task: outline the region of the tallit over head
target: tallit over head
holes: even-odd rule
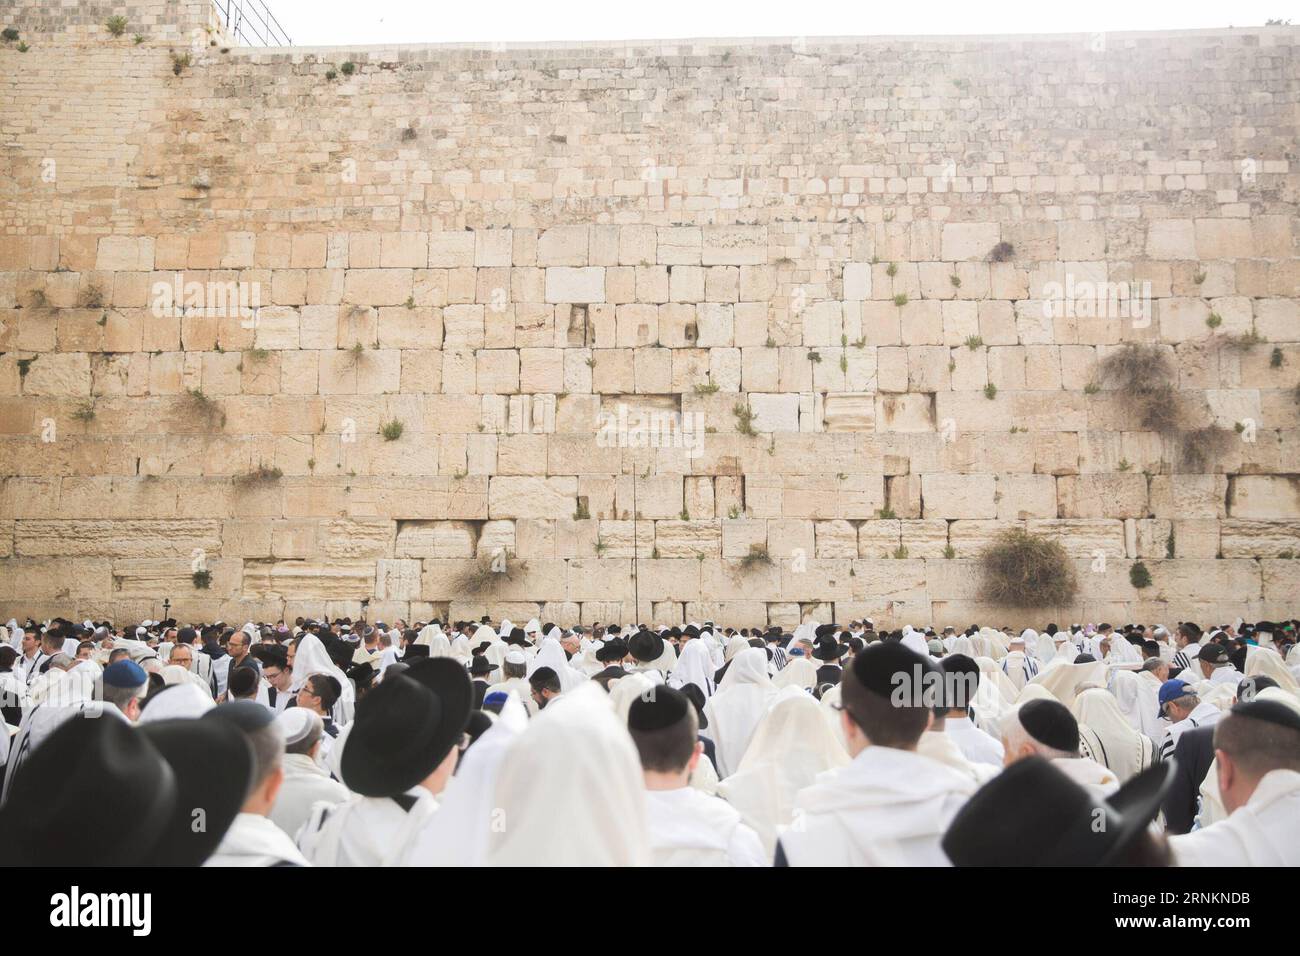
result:
[[[499,810],[507,825],[489,834],[486,861],[489,866],[639,866],[650,864],[643,779],[638,753],[625,725],[619,720],[606,693],[590,682],[551,702],[511,744],[497,776],[492,805]]]

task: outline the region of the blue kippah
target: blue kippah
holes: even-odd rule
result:
[[[140,666],[130,659],[123,659],[109,665],[104,669],[102,677],[104,684],[115,687],[128,688],[138,687],[147,682],[148,678],[146,673]]]

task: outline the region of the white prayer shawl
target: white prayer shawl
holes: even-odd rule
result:
[[[288,836],[267,817],[255,814],[240,812],[226,832],[215,852],[202,865],[208,867],[227,867],[231,866],[266,867],[282,863],[289,863],[302,866],[310,865]]]
[[[724,663],[729,662],[735,658],[738,654],[746,650],[750,649],[747,639],[737,635],[735,635],[727,641],[724,651]]]
[[[957,812],[976,789],[974,781],[945,765],[913,752],[868,745],[848,766],[827,773],[797,795],[795,812],[801,825],[784,830],[779,838],[790,866],[950,866],[939,842]]]
[[[764,650],[748,647],[734,656],[715,694],[706,702],[705,710],[710,736],[714,740],[719,776],[724,779],[738,768],[755,729],[777,693],[767,672],[767,659]]]
[[[806,658],[799,657],[788,660],[787,665],[778,672],[773,678],[773,685],[779,689],[794,687],[810,691],[816,686],[816,666]]]
[[[405,793],[416,800],[408,812],[392,798],[355,795],[342,804],[319,802],[311,808],[309,818],[298,834],[297,840],[300,851],[316,866],[381,866],[401,849],[409,813],[423,819],[437,810],[437,801],[429,791],[417,785]]]
[[[465,754],[440,798],[438,812],[427,818],[394,859],[393,866],[482,866],[486,858],[489,834],[494,824],[493,796],[496,780],[508,752],[515,740],[530,724],[522,701],[512,694],[492,724]]]
[[[978,788],[1001,772],[1002,766],[972,761],[962,752],[955,738],[944,730],[937,731],[929,730],[923,733],[917,747],[917,754],[939,762],[970,778]]]
[[[679,689],[688,684],[693,684],[699,688],[706,699],[714,693],[716,688],[712,678],[715,671],[707,645],[697,638],[687,641],[668,680],[668,686]]]
[[[820,700],[821,712],[831,729],[836,739],[847,754],[847,744],[840,711],[836,709],[842,702],[842,688],[838,684],[824,691]]]
[[[333,806],[348,800],[352,795],[344,785],[334,780],[310,757],[304,754],[285,754],[282,761],[284,779],[269,816],[290,838],[294,838],[310,817],[313,806],[319,803]]]
[[[710,760],[702,755],[690,777],[690,786],[704,794],[711,796],[717,796],[720,781],[715,768]]]
[[[1087,685],[1105,686],[1107,682],[1107,666],[1099,660],[1090,663],[1061,665],[1047,670],[1033,679],[1027,687],[1036,684],[1042,686],[1067,707],[1071,706],[1080,687]]]
[[[1023,635],[1026,639],[1026,648],[1039,662],[1040,668],[1050,662],[1056,653],[1056,647],[1052,635],[1046,634],[1040,634],[1027,628]],[[1033,635],[1032,641],[1028,635]]]
[[[316,674],[327,674],[339,681],[342,692],[332,711],[332,716],[336,724],[341,725],[351,722],[355,705],[355,690],[350,680],[333,662],[319,638],[310,633],[303,636],[297,647],[292,672],[292,687],[295,692],[301,688],[309,676]]]
[[[1009,652],[1002,660],[1001,669],[1018,691],[1031,679],[1037,675],[1038,670],[1036,661],[1032,659],[1023,651],[1018,650]]]
[[[1170,837],[1170,845],[1179,866],[1230,867],[1244,866],[1293,867],[1300,866],[1300,772],[1278,769],[1265,774],[1248,801],[1225,819],[1187,834]]]
[[[974,659],[978,656],[976,652],[974,644],[968,636],[964,635],[959,635],[951,639],[948,654],[959,654],[970,657]]]
[[[1122,785],[1151,764],[1155,758],[1154,744],[1147,736],[1132,727],[1121,711],[1115,698],[1109,691],[1098,688],[1089,688],[1077,696],[1071,710],[1079,724],[1083,748],[1082,753],[1111,770]]]
[[[1081,757],[1076,758],[1053,758],[1050,763],[1088,791],[1097,799],[1105,799],[1119,789],[1120,782],[1116,774],[1092,759]]]
[[[562,693],[567,693],[586,681],[586,675],[570,666],[566,653],[558,641],[551,637],[545,637],[537,653],[527,665],[527,676],[531,677],[536,670],[542,667],[549,667],[554,670],[560,681]]]
[[[1119,710],[1129,725],[1146,736],[1154,743],[1158,741],[1164,732],[1158,717],[1159,710],[1158,695],[1160,683],[1150,672],[1136,672],[1114,668],[1109,673],[1109,686]]]
[[[451,656],[458,660],[463,664],[468,664],[472,659],[472,646],[468,637],[463,634],[457,634],[451,642]]]
[[[510,824],[489,834],[486,864],[493,866],[643,866],[651,862],[646,821],[646,802],[639,756],[625,724],[619,720],[608,696],[595,684],[588,682],[550,703],[511,744],[496,780],[492,803]]]
[[[1279,687],[1300,699],[1300,683],[1287,667],[1279,653],[1271,648],[1255,647],[1248,647],[1245,677],[1267,676],[1277,681]]]
[[[425,626],[419,633],[414,643],[418,645],[428,646],[430,648],[428,656],[432,658],[452,656],[450,642],[439,626],[434,624]]]
[[[1000,739],[977,725],[968,718],[958,717],[948,717],[945,721],[944,731],[965,759],[975,764],[1000,769],[1004,761],[1004,749]]]
[[[643,697],[648,698],[652,689],[664,682],[656,670],[652,672],[631,672],[611,683],[609,687],[609,698],[619,720],[625,724],[632,704],[637,699]],[[704,736],[710,736],[709,731],[704,729]]]
[[[1183,732],[1198,726],[1209,726],[1216,723],[1222,717],[1222,712],[1218,707],[1201,700],[1185,719],[1169,724],[1159,745],[1160,759],[1166,760],[1171,757]]]
[[[746,823],[759,835],[767,859],[774,853],[778,828],[790,825],[797,792],[814,783],[820,773],[849,764],[850,759],[844,747],[828,725],[816,700],[796,687],[781,692],[759,724],[736,772],[720,783],[719,794],[738,810]]]
[[[924,657],[929,658],[928,643],[921,632],[914,631],[909,628],[905,628],[901,643],[905,647]]]
[[[741,814],[721,799],[705,795],[695,788],[689,786],[670,790],[646,792],[647,826],[653,865],[663,867],[728,867],[768,865],[771,856],[752,829],[743,822]]]
[[[725,662],[722,645],[712,633],[702,634],[699,640],[705,643],[709,650],[711,662],[715,673]]]

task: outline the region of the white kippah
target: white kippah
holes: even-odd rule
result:
[[[299,742],[311,735],[314,729],[322,728],[321,718],[307,709],[300,707],[292,707],[287,709],[275,718],[275,722],[279,727],[284,737],[286,746],[290,746]]]
[[[526,664],[526,657],[522,650],[512,650],[505,655],[505,662],[513,665]]]

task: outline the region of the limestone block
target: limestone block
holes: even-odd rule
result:
[[[1293,475],[1268,476],[1264,475],[1242,475],[1232,479],[1228,490],[1228,513],[1232,518],[1245,519],[1272,520],[1300,518],[1300,477]]]
[[[1147,480],[1144,475],[1122,474],[1095,474],[1091,475],[1063,476],[1058,479],[1058,494],[1059,514],[1064,518],[1138,518],[1147,516]]]
[[[995,245],[1000,241],[1000,231],[997,222],[986,223],[947,223],[943,226],[941,252],[942,259],[946,261],[977,260],[986,259]]]
[[[996,491],[996,481],[993,475],[961,475],[936,473],[924,475],[922,479],[922,496],[925,518],[943,518],[990,519],[997,516],[997,505],[994,499]]]

